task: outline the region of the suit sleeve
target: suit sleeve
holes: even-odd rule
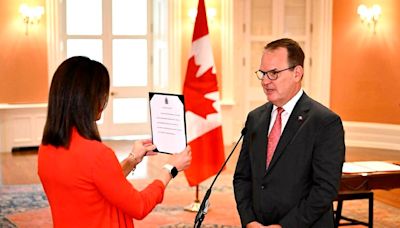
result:
[[[291,209],[287,215],[279,222],[284,227],[311,227],[313,223],[330,210],[332,202],[337,195],[339,185],[342,172],[342,167],[344,160],[345,153],[344,136],[344,132],[341,120],[337,115],[330,115],[322,121],[319,132],[316,137],[313,151],[312,168],[312,186],[309,195],[300,201],[299,205]]]
[[[162,202],[165,187],[161,181],[157,180],[154,181],[141,191],[136,190],[127,180],[124,175],[121,167],[113,151],[107,148],[103,150],[96,156],[92,173],[95,184],[99,190],[110,203],[123,211],[134,219],[143,219],[146,215],[150,213],[157,204]]]
[[[250,129],[249,118],[248,116],[246,123],[247,133],[244,137],[243,141],[242,146],[235,170],[233,182],[234,192],[237,208],[241,221],[243,228],[247,224],[251,222],[256,220],[252,205],[252,177],[250,165],[249,150],[249,133]]]

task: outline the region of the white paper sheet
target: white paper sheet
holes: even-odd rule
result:
[[[389,162],[381,161],[361,161],[357,162],[344,162],[342,172],[345,173],[356,173],[375,172],[379,172],[400,171],[400,166]]]
[[[185,111],[183,99],[183,95],[159,93],[151,93],[149,95],[152,136],[153,143],[158,149],[154,151],[165,153],[178,153],[184,150],[187,144],[186,135],[185,115]]]

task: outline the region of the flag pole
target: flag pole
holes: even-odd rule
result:
[[[185,211],[194,212],[198,212],[200,207],[199,192],[199,186],[197,185],[196,184],[195,200],[194,202],[184,208]]]

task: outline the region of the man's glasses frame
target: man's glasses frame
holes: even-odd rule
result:
[[[278,78],[278,74],[281,72],[291,69],[295,68],[297,65],[280,70],[274,69],[267,71],[266,72],[261,70],[257,70],[255,73],[257,77],[259,80],[263,80],[266,75],[270,80],[277,80]]]

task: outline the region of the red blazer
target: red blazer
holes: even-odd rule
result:
[[[136,190],[127,180],[124,175],[121,167],[113,151],[102,143],[94,140],[88,140],[80,136],[74,128],[69,149],[47,145],[41,145],[39,149],[38,160],[38,173],[48,199],[51,209],[54,227],[125,227],[129,228],[134,227],[133,223],[133,219],[143,219],[146,215],[150,213],[155,206],[162,201],[165,187],[161,181],[156,180],[143,190],[141,191]]]

